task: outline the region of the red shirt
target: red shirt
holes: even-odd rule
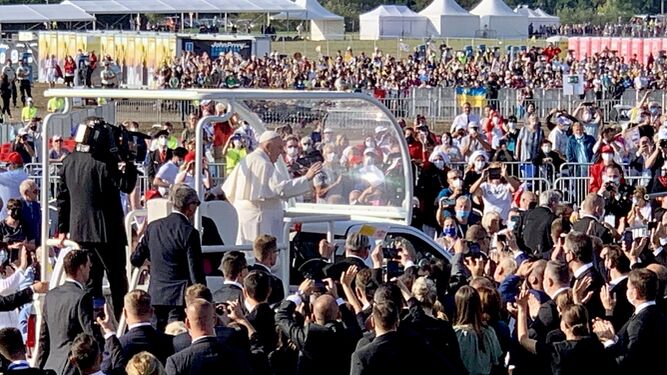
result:
[[[64,64],[64,72],[67,74],[74,74],[76,65],[75,66],[75,62],[73,60],[71,61],[66,60]]]
[[[223,147],[234,132],[234,130],[228,122],[218,122],[214,124],[214,132],[213,147]]]

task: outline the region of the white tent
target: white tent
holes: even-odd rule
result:
[[[428,28],[429,22],[427,18],[416,13],[405,6],[391,5],[381,5],[376,8],[359,16],[360,24],[360,40],[375,40],[385,38],[422,38],[428,36]]]
[[[474,37],[475,33],[479,26],[479,17],[471,14],[464,9],[454,0],[434,0],[429,6],[422,10],[419,14],[428,18],[431,24],[433,34],[443,37]]]
[[[480,27],[481,35],[477,35],[478,37],[517,38],[526,38],[528,35],[528,17],[525,15],[518,14],[513,11],[501,0],[482,0],[470,13],[480,17]]]
[[[560,25],[560,18],[557,16],[553,16],[548,14],[541,9],[537,7],[534,11],[535,14],[540,17],[542,24],[547,25]]]
[[[72,5],[48,4],[23,4],[19,5],[6,5],[0,6],[0,23],[26,23],[61,22],[78,22],[93,21],[94,17],[87,13]]]
[[[518,14],[527,16],[529,20],[529,23],[532,23],[534,31],[538,31],[541,26],[546,26],[559,25],[560,21],[559,17],[551,16],[547,14],[539,8],[534,10],[530,9],[527,5],[519,5],[514,11]]]
[[[294,3],[304,9],[303,11],[289,12],[283,12],[277,15],[271,17],[271,19],[280,20],[306,20],[310,21],[310,26],[311,40],[339,40],[344,38],[344,18],[333,13],[326,9],[316,0],[296,0]]]

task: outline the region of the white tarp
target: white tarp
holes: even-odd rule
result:
[[[515,13],[510,7],[501,0],[482,0],[470,13],[480,17],[480,24],[481,35],[476,35],[483,37],[512,38],[524,38],[528,37],[528,27],[529,21],[527,16]]]
[[[430,22],[431,26],[430,34],[443,37],[474,37],[475,33],[479,26],[479,17],[471,14],[460,6],[455,0],[434,0],[431,4],[419,13],[419,14],[428,18]]]
[[[236,0],[232,1],[226,0],[66,0],[61,4],[72,4],[90,14],[134,14],[138,13],[155,14],[167,14],[207,12],[212,13],[274,13],[286,11],[300,11],[304,10],[289,0]]]
[[[82,10],[72,5],[54,4],[26,4],[22,5],[4,5],[0,6],[0,23],[29,23],[56,22],[78,22],[93,21],[94,17]]]
[[[534,31],[538,31],[541,26],[546,26],[559,25],[560,21],[559,17],[551,16],[547,14],[539,8],[534,10],[529,8],[527,5],[519,5],[515,10],[516,14],[524,15],[528,17],[530,23],[532,23]]]
[[[414,12],[405,6],[391,5],[382,5],[370,11],[359,16],[360,24],[360,40],[376,40],[384,38],[422,38],[428,36],[428,28],[429,22],[427,18]]]
[[[310,21],[310,40],[332,40],[344,38],[344,18],[331,12],[325,8],[316,0],[296,0],[294,4],[304,9],[303,11],[283,12],[277,15],[271,17],[271,19],[278,20],[305,20]]]

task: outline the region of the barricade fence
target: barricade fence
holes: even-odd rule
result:
[[[499,90],[496,97],[464,99],[456,96],[456,87],[441,87],[429,88],[415,87],[410,89],[401,90],[397,89],[385,90],[381,96],[375,95],[397,118],[413,119],[420,115],[432,122],[451,122],[461,111],[461,106],[467,99],[473,106],[472,112],[481,116],[485,105],[493,105],[504,116],[514,115],[523,122],[529,102],[535,104],[537,115],[543,120],[553,108],[565,109],[572,114],[581,102],[594,102],[602,110],[605,120],[615,119],[617,115],[614,105],[634,106],[643,94],[633,89],[629,89],[615,99],[603,94],[599,100],[590,90],[584,97],[563,95],[563,89],[534,89],[532,99],[526,99],[521,96],[520,90],[503,88]],[[115,102],[115,122],[134,121],[142,123],[162,123],[166,122],[181,123],[187,121],[188,115],[197,109],[198,103],[185,101],[164,100],[146,101],[120,100]],[[323,115],[307,108],[302,113],[287,113],[268,108],[261,116],[285,124],[294,125],[321,119]],[[667,96],[664,91],[654,91],[651,96],[652,100],[662,103],[664,109],[667,105]],[[373,91],[366,90],[361,92],[373,96]]]

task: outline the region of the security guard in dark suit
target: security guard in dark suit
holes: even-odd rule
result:
[[[127,292],[128,284],[125,269],[126,265],[125,248],[127,244],[124,226],[124,213],[120,198],[120,192],[130,193],[136,187],[137,171],[133,162],[127,160],[127,155],[122,155],[111,125],[104,123],[100,118],[90,117],[79,127],[76,151],[65,158],[60,173],[60,180],[58,196],[58,231],[63,242],[69,232],[70,239],[78,243],[82,249],[90,251],[93,264],[91,276],[86,287],[97,298],[102,298],[102,281],[105,270],[110,286],[115,316],[119,319],[122,309],[124,296]]]
[[[271,290],[268,299],[268,304],[273,305],[281,302],[284,298],[284,290],[282,281],[276,276],[272,274],[271,269],[276,263],[277,261],[279,250],[278,250],[276,237],[268,235],[260,235],[254,242],[253,247],[253,251],[255,258],[255,264],[249,267],[249,271],[258,271],[266,273],[269,277]]]
[[[186,288],[194,284],[206,284],[202,256],[199,231],[195,229],[191,222],[200,203],[196,191],[185,184],[176,184],[169,195],[175,211],[165,218],[151,222],[148,226],[131,257],[131,264],[136,267],[141,267],[147,259],[151,264],[151,281],[149,285],[149,291],[157,320],[157,329],[162,331],[169,322],[183,320],[184,316],[183,308],[185,304],[184,300]]]

